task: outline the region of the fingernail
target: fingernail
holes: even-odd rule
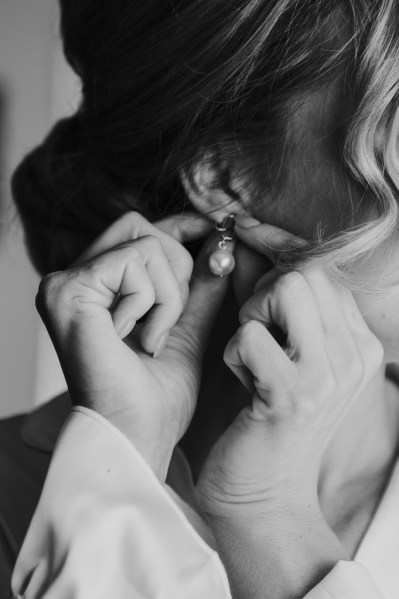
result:
[[[252,217],[247,216],[243,216],[239,215],[241,216],[237,216],[235,221],[236,225],[237,226],[243,228],[249,228],[257,226],[261,224],[258,220]]]
[[[156,358],[159,356],[165,347],[170,331],[166,331],[162,336],[159,341],[157,346],[153,354],[153,357]]]
[[[134,327],[136,323],[136,320],[131,320],[125,325],[121,327],[119,327],[118,335],[119,335],[121,339],[123,339],[131,332]]]

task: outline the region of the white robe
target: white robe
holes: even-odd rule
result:
[[[12,584],[14,597],[33,599],[231,599],[226,573],[214,546],[212,535],[198,515],[168,487],[162,485],[128,439],[104,419],[91,410],[74,408],[59,438],[42,496],[16,564]],[[353,562],[339,562],[326,578],[307,594],[305,599],[399,599],[399,504],[399,468],[397,468],[378,510]]]

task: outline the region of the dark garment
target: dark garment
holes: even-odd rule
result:
[[[66,396],[61,396],[27,415],[22,415],[0,420],[0,599],[9,599],[11,577],[15,562],[38,502],[49,465],[56,438],[70,409],[69,401]]]

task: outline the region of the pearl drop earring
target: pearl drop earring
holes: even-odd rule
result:
[[[234,230],[234,223],[235,215],[231,213],[229,216],[225,217],[221,223],[216,223],[215,228],[219,233],[221,238],[218,244],[218,249],[213,252],[209,257],[208,265],[211,272],[216,276],[223,277],[231,273],[235,267],[235,258],[227,249],[227,243],[231,242],[235,239]]]

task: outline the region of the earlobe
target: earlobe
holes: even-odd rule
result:
[[[228,214],[243,215],[248,214],[244,199],[234,190],[230,186],[229,182],[226,183],[226,170],[220,171],[209,162],[205,161],[189,169],[191,171],[180,171],[181,182],[193,206],[201,213],[218,222],[222,221]]]

